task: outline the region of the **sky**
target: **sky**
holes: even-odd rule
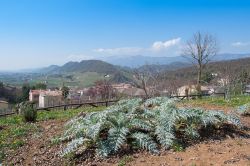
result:
[[[149,56],[177,56],[181,54],[181,49],[185,42],[191,38],[193,34],[198,31],[211,34],[215,36],[219,43],[220,53],[250,53],[250,0],[0,0],[0,70],[15,70],[29,68],[35,68],[47,66],[54,64],[61,65],[69,61],[77,61],[91,59],[97,59],[101,57],[126,56],[140,55]]]

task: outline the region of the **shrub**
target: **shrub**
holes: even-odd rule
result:
[[[25,122],[35,122],[37,117],[37,111],[33,108],[33,104],[31,103],[28,104],[27,103],[23,109],[23,118]]]
[[[86,116],[78,117],[73,119],[66,124],[66,130],[60,139],[63,141],[69,141],[67,147],[62,151],[62,155],[66,155],[80,149],[86,150],[92,148],[96,148],[96,154],[101,157],[106,157],[117,152],[125,147],[138,148],[147,150],[157,155],[161,149],[168,149],[173,147],[181,148],[175,144],[186,139],[192,141],[193,141],[200,137],[199,131],[211,126],[220,126],[226,123],[229,123],[236,126],[241,126],[239,119],[232,115],[228,115],[220,111],[206,111],[199,109],[193,109],[177,108],[174,103],[174,101],[168,98],[157,97],[157,98],[148,99],[144,102],[140,99],[120,100],[117,105],[111,106],[104,111],[100,112],[94,112],[86,114]]]

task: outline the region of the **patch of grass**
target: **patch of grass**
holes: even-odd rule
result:
[[[40,121],[44,121],[52,119],[59,119],[66,120],[71,118],[77,115],[81,112],[92,112],[101,111],[106,107],[83,107],[85,108],[73,109],[69,109],[65,110],[61,109],[48,111],[40,111],[38,112],[38,116],[37,120]]]
[[[23,122],[21,116],[20,117],[16,115],[15,116],[3,118],[0,119],[0,124],[4,126],[0,133],[0,161],[1,161],[5,158],[6,150],[10,150],[11,149],[15,150],[25,144],[26,138],[28,134],[34,132],[34,134],[37,130],[37,129],[36,125]]]
[[[185,149],[184,148],[180,143],[176,142],[172,145],[172,149],[177,152],[183,152]]]
[[[12,149],[14,150],[22,146],[26,143],[26,139],[27,137],[30,133],[34,134],[38,132],[39,132],[39,127],[37,123],[25,123],[23,120],[21,115],[12,115],[14,116],[1,117],[0,120],[0,128],[1,126],[0,135],[0,160],[1,162],[4,158],[6,153],[6,150]],[[77,115],[81,112],[87,112],[100,111],[104,109],[104,107],[83,107],[85,108],[73,109],[64,110],[62,109],[58,110],[44,111],[39,111],[37,115],[37,121],[44,121],[52,119],[67,120]],[[54,138],[56,139],[51,142],[52,145],[58,143],[58,139]]]
[[[233,107],[237,107],[243,105],[247,103],[250,103],[250,96],[248,95],[241,95],[239,96],[233,96],[230,101],[225,100],[223,97],[203,97],[202,99],[190,100],[183,100],[182,103],[186,103],[191,104],[197,106],[201,106],[205,104],[209,104],[217,106],[222,106]]]
[[[25,143],[25,141],[21,139],[17,139],[19,140],[14,140],[14,142],[12,142],[11,147],[12,149],[16,149],[24,145]]]
[[[51,141],[50,143],[53,147],[53,145],[57,145],[61,143],[61,141],[59,137],[54,137]]]
[[[22,118],[21,116],[17,115],[12,115],[14,116],[9,116],[0,118],[0,126],[9,126],[18,125],[22,123],[23,123]]]
[[[130,156],[126,155],[123,157],[121,157],[123,158],[119,161],[118,166],[125,166],[134,159]]]

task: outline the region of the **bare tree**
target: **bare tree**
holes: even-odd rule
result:
[[[148,91],[147,84],[149,79],[149,75],[148,77],[147,72],[144,71],[134,70],[134,78],[136,79],[137,83],[136,82],[137,86],[138,87],[144,90],[145,94],[146,98],[147,97],[149,96]]]
[[[216,41],[215,37],[209,34],[203,34],[199,32],[198,32],[194,34],[191,40],[187,41],[186,45],[183,51],[183,56],[191,59],[193,64],[194,63],[197,67],[197,89],[199,93],[200,91],[200,85],[202,81],[201,79],[203,70],[208,62],[210,62],[212,57],[213,57],[217,54],[218,50],[217,39]]]
[[[239,76],[238,72],[236,72],[231,68],[229,64],[227,64],[223,67],[225,67],[222,79],[220,81],[221,85],[224,86],[225,90],[225,96],[226,100],[231,100],[232,92],[234,92],[236,85],[239,80]]]
[[[95,84],[96,91],[100,96],[102,99],[103,100],[110,100],[110,99],[115,97],[116,95],[115,91],[110,82],[106,80],[98,80],[100,81],[96,81]]]
[[[160,92],[159,87],[160,89],[160,83],[162,79],[161,76],[161,71],[156,68],[153,68],[153,66],[147,64],[142,67],[134,70],[134,74],[135,82],[137,87],[143,89],[147,98],[151,96],[153,96],[159,94]]]

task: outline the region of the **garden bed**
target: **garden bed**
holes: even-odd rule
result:
[[[223,128],[215,133],[208,135],[198,142],[189,146],[184,149],[177,147],[173,149],[165,151],[161,151],[159,155],[155,155],[143,150],[133,150],[129,149],[126,151],[122,151],[115,155],[113,155],[106,159],[94,158],[90,149],[89,153],[92,157],[78,156],[78,158],[73,158],[70,156],[61,157],[60,153],[66,145],[55,142],[51,142],[52,139],[62,134],[64,129],[64,123],[73,116],[78,114],[81,111],[77,110],[69,116],[67,112],[59,111],[56,113],[45,115],[46,111],[43,115],[38,116],[39,121],[34,126],[30,132],[27,132],[19,137],[18,138],[22,140],[23,138],[23,144],[15,148],[10,148],[6,153],[4,164],[9,165],[13,164],[16,165],[69,165],[73,164],[80,165],[139,165],[143,166],[146,165],[250,165],[250,157],[249,153],[250,149],[250,117],[241,117],[241,120],[244,127],[243,130],[228,131],[228,128]],[[10,126],[2,125],[1,131],[4,131],[10,128]],[[217,108],[211,105],[205,105],[210,109]],[[224,111],[228,112],[229,107],[225,107]]]

